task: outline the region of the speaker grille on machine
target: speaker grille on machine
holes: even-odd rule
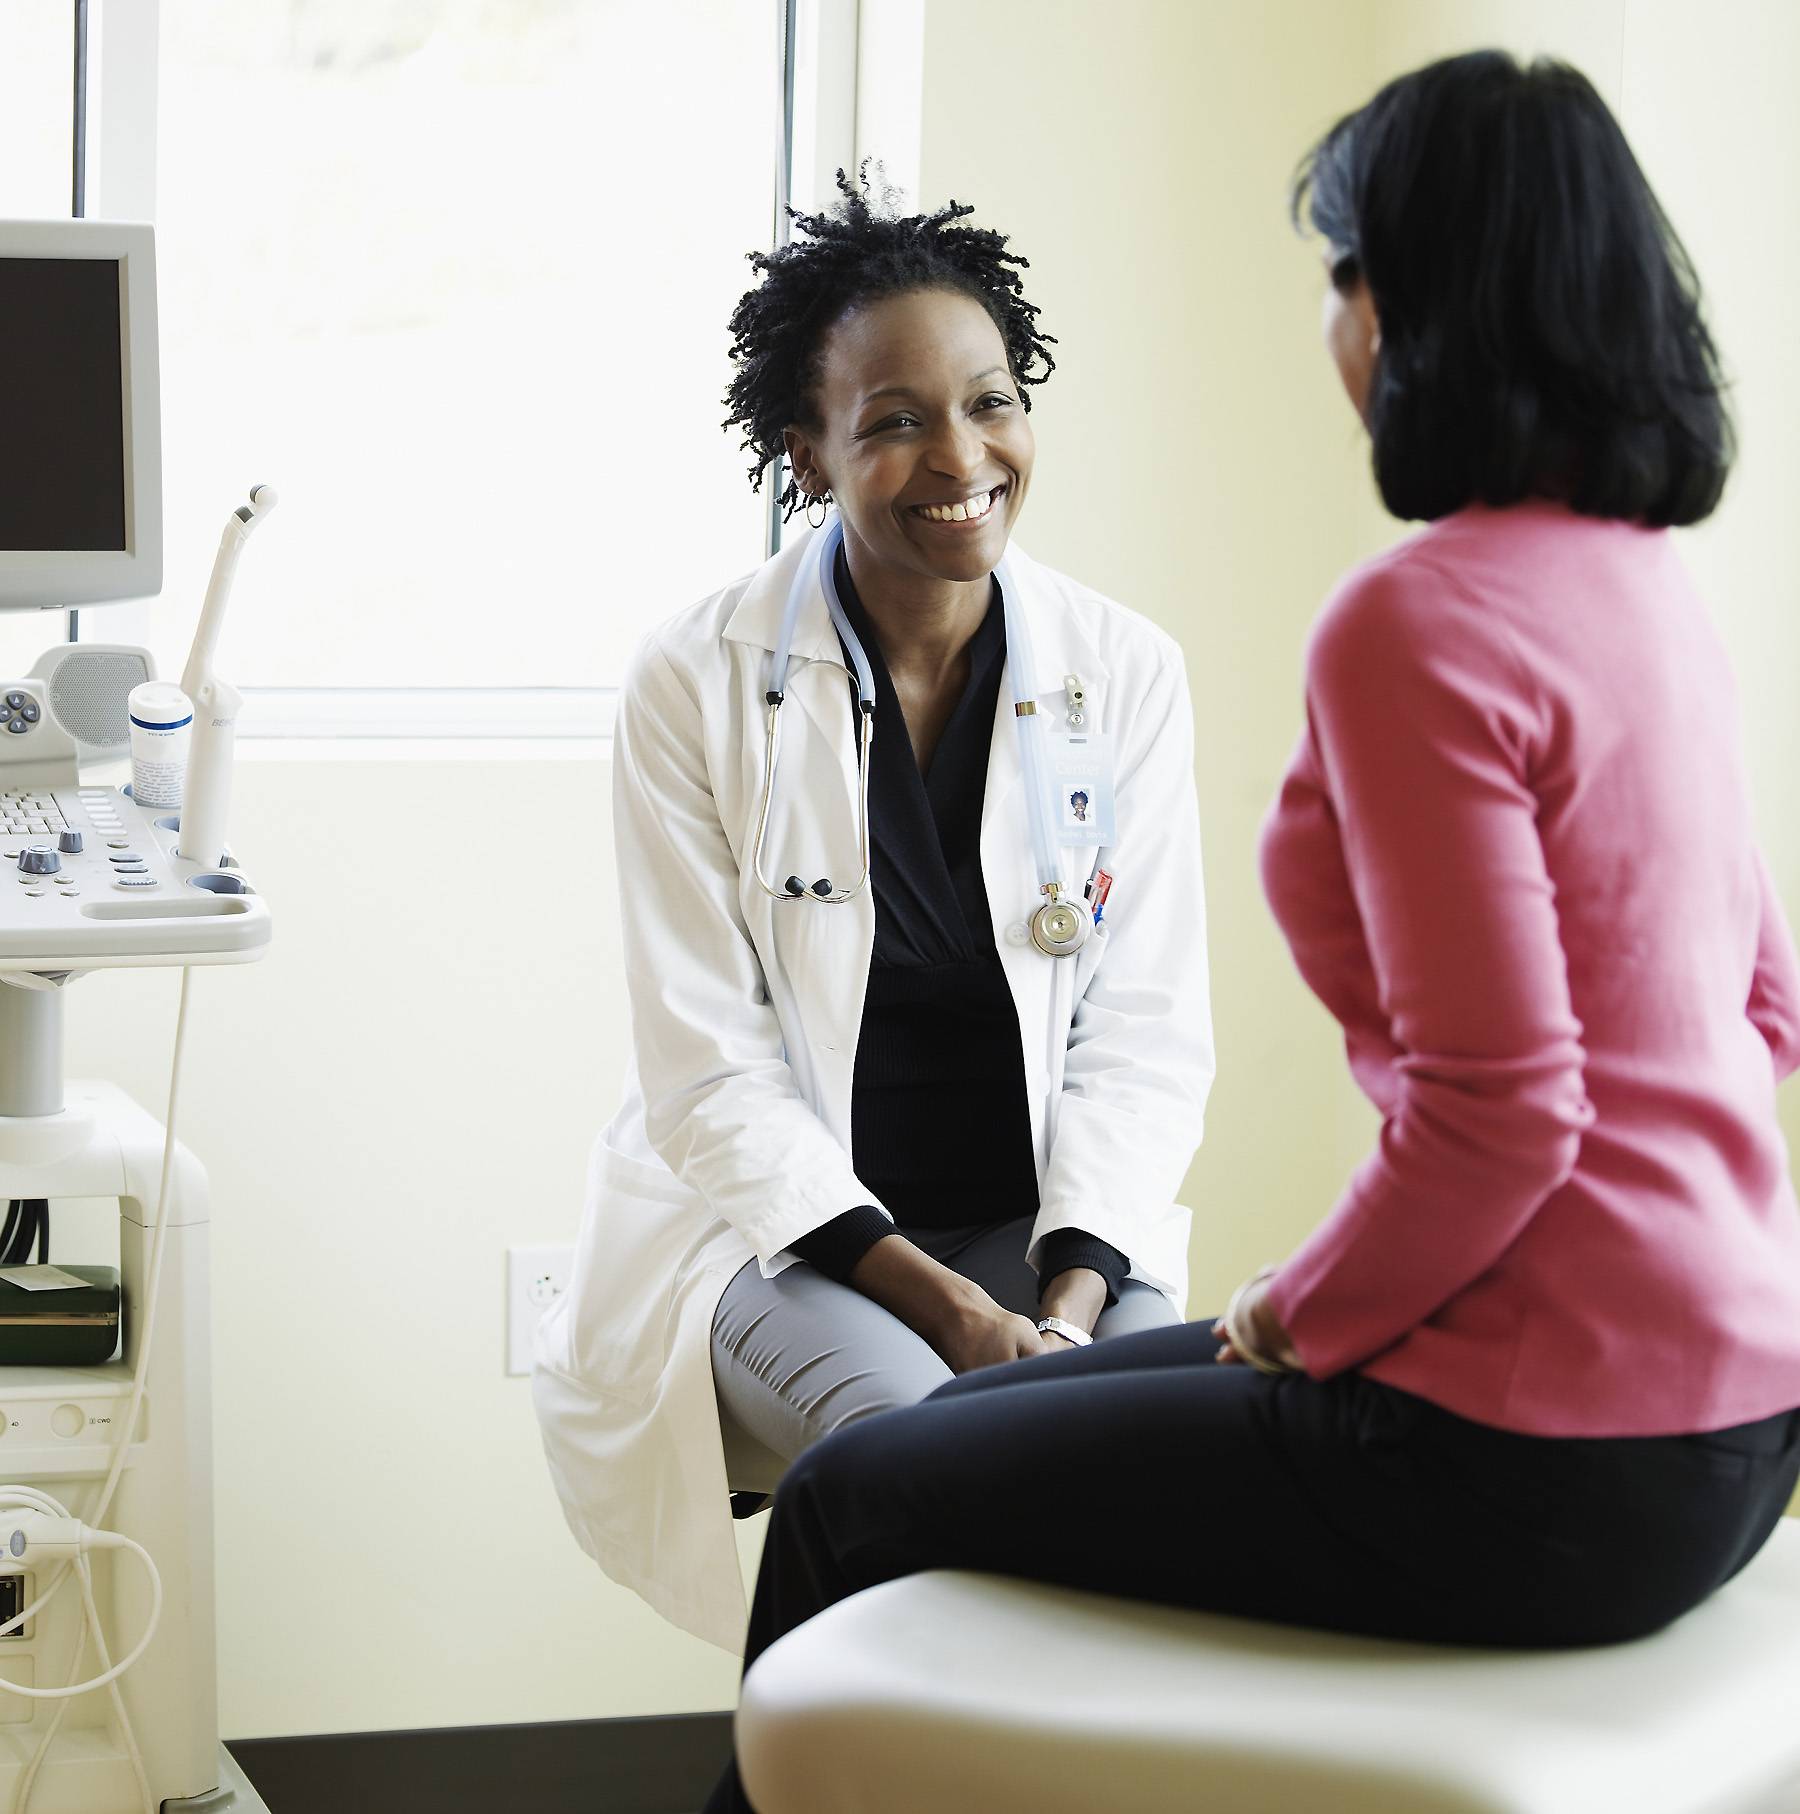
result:
[[[133,688],[152,677],[149,660],[140,652],[83,650],[77,645],[59,660],[49,681],[49,704],[56,719],[78,743],[95,751],[118,749],[129,745],[130,735],[127,701]]]

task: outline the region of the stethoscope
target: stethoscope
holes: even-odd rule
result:
[[[829,906],[855,899],[870,879],[868,795],[875,704],[873,674],[865,651],[844,610],[835,582],[835,559],[844,537],[841,518],[834,516],[818,540],[817,565],[803,558],[791,585],[770,667],[767,693],[765,772],[752,851],[752,866],[759,885],[775,900],[808,900]],[[836,890],[828,878],[808,885],[794,874],[778,890],[763,874],[764,847],[780,748],[780,715],[789,674],[791,641],[816,570],[833,626],[851,656],[858,692],[858,845],[860,873],[849,889]],[[1093,916],[1085,902],[1065,896],[1050,815],[1046,734],[1034,692],[1035,667],[1028,632],[1007,565],[1003,559],[993,575],[1000,586],[1007,648],[1006,663],[1012,682],[1035,865],[1043,901],[1028,920],[1032,941],[1044,954],[1058,958],[1073,955],[1085,945],[1093,930]]]

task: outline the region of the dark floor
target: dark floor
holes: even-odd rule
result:
[[[529,1808],[532,1814],[697,1814],[730,1749],[728,1713],[647,1718],[228,1741],[230,1750],[273,1814],[502,1814]]]

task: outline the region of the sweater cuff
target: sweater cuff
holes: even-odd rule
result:
[[[1077,1228],[1064,1228],[1051,1231],[1040,1243],[1039,1266],[1039,1300],[1059,1273],[1078,1268],[1090,1269],[1102,1275],[1106,1288],[1106,1307],[1110,1308],[1118,1302],[1120,1288],[1131,1268],[1128,1257],[1106,1242]]]
[[[865,1253],[882,1239],[894,1232],[894,1226],[880,1210],[871,1205],[860,1205],[844,1212],[826,1223],[789,1243],[789,1250],[836,1282],[848,1284],[850,1274]]]

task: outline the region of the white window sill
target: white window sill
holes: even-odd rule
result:
[[[237,760],[251,764],[308,763],[312,764],[355,763],[546,762],[607,762],[612,754],[612,738],[514,738],[474,736],[451,739],[410,736],[312,736],[296,738],[244,737],[237,743]]]
[[[424,742],[452,746],[472,744],[491,754],[499,743],[591,745],[610,742],[617,702],[616,689],[588,688],[486,689],[298,689],[246,688],[239,726],[239,747],[245,749],[267,742],[329,745],[345,741],[401,745]]]

